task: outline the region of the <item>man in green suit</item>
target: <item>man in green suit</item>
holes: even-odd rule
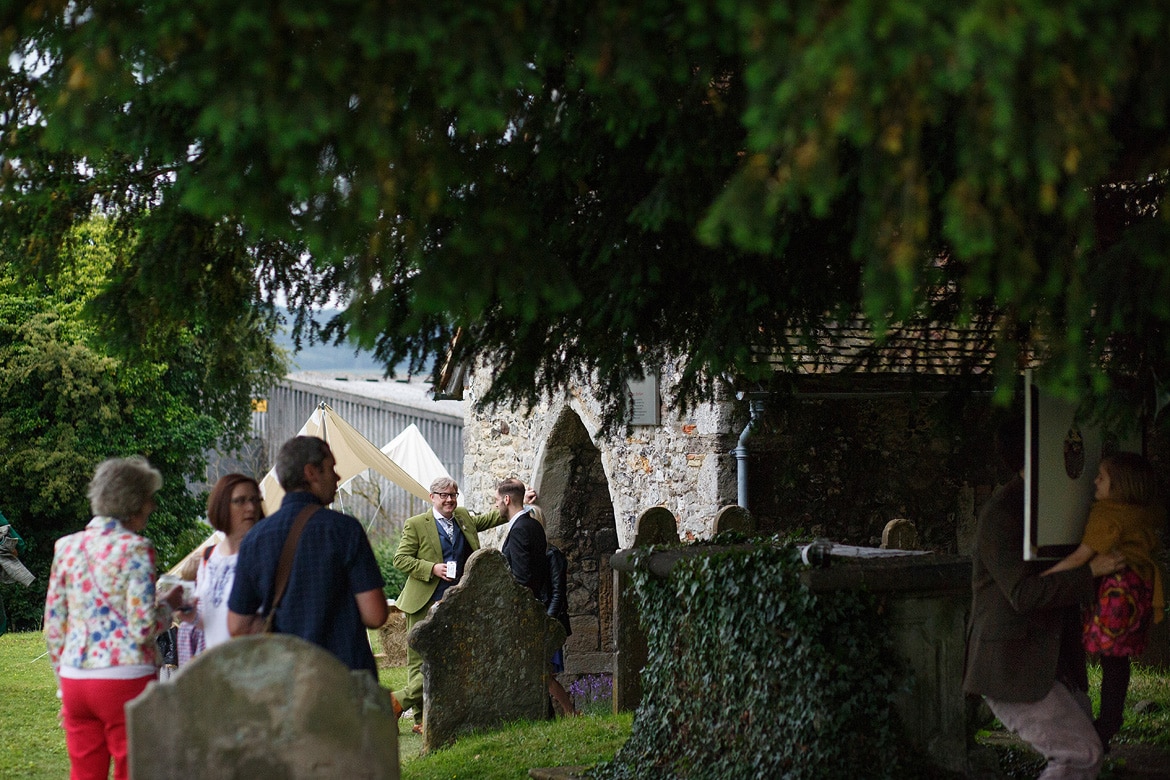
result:
[[[457,506],[458,486],[450,477],[440,477],[429,486],[432,510],[410,518],[405,522],[400,543],[393,559],[393,566],[407,574],[406,582],[395,604],[406,615],[406,632],[426,616],[431,605],[440,600],[447,589],[462,578],[468,557],[480,547],[478,533],[506,522],[507,518],[496,509],[482,515],[471,515],[466,508]],[[421,732],[423,689],[421,670],[422,657],[408,645],[407,679],[403,688],[392,692],[396,716],[405,708],[414,708],[415,733]]]

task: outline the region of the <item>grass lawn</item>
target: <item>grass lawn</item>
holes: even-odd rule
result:
[[[515,724],[490,733],[463,737],[452,747],[421,756],[421,737],[411,732],[412,721],[407,717],[399,721],[399,748],[403,779],[412,780],[448,780],[452,778],[525,778],[528,768],[593,764],[611,758],[629,736],[633,716],[625,714]],[[69,775],[63,732],[56,721],[59,708],[55,683],[40,633],[11,633],[0,637],[0,778],[7,780],[58,780]],[[1143,744],[1170,750],[1170,675],[1135,666],[1128,695],[1125,723],[1117,739],[1118,745]],[[1023,749],[1003,748],[1000,763],[1010,778],[1034,778],[1043,762]],[[405,674],[405,668],[382,669],[379,682],[388,689],[400,686]],[[1089,674],[1094,697],[1100,682],[1100,668],[1090,665]],[[1149,711],[1137,712],[1133,708],[1140,702],[1154,702]]]
[[[69,776],[69,763],[65,748],[64,733],[58,723],[59,701],[56,696],[56,682],[48,660],[42,635],[38,633],[10,633],[0,636],[0,777],[13,780],[58,780]]]
[[[401,777],[411,780],[448,780],[453,777],[496,778],[526,778],[528,768],[569,765],[590,765],[612,757],[629,735],[632,717],[629,713],[621,716],[591,716],[547,722],[519,723],[488,734],[465,737],[454,746],[423,757],[421,737],[411,732],[412,721],[406,717],[399,721]],[[54,678],[40,633],[11,633],[0,636],[0,778],[7,780],[60,780],[70,773],[63,732],[56,721],[59,708]],[[380,682],[386,688],[398,687],[404,678],[405,668],[394,668],[381,671]]]

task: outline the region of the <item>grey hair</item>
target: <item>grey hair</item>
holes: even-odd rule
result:
[[[99,463],[88,487],[87,493],[93,515],[113,517],[124,520],[139,512],[147,502],[163,486],[163,476],[142,456],[132,456],[127,458],[111,458]]]
[[[429,493],[450,492],[459,493],[458,485],[452,477],[441,476],[432,481],[429,489]]]
[[[304,475],[304,466],[309,465],[320,466],[331,453],[328,443],[322,439],[314,436],[296,436],[283,444],[277,454],[275,468],[277,478],[282,488],[287,492],[309,488],[310,486]]]

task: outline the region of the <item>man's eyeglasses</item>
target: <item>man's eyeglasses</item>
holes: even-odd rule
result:
[[[259,497],[235,497],[230,499],[230,503],[233,505],[242,506],[246,504],[261,504],[263,500]]]
[[[453,499],[457,498],[458,493],[446,492],[437,492],[432,494],[441,498],[442,499]]]

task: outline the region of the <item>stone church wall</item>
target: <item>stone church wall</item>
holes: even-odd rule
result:
[[[600,405],[585,389],[577,389],[566,396],[544,402],[528,413],[521,409],[494,408],[480,415],[470,411],[465,424],[464,503],[476,512],[490,509],[496,482],[513,475],[540,489],[542,508],[555,514],[563,509],[555,504],[563,497],[549,487],[561,484],[568,476],[557,471],[572,470],[576,458],[549,457],[556,448],[596,448],[606,484],[619,546],[632,543],[635,517],[650,506],[663,505],[679,518],[679,531],[684,538],[710,537],[713,517],[721,506],[736,503],[735,459],[731,454],[743,423],[734,428],[734,403],[707,404],[681,417],[662,406],[660,426],[635,426],[628,435],[600,437]],[[466,397],[472,406],[486,382],[487,374],[481,369],[471,382]],[[660,398],[667,397],[675,378],[668,370],[662,375]],[[502,533],[485,535],[490,543],[500,544]]]

